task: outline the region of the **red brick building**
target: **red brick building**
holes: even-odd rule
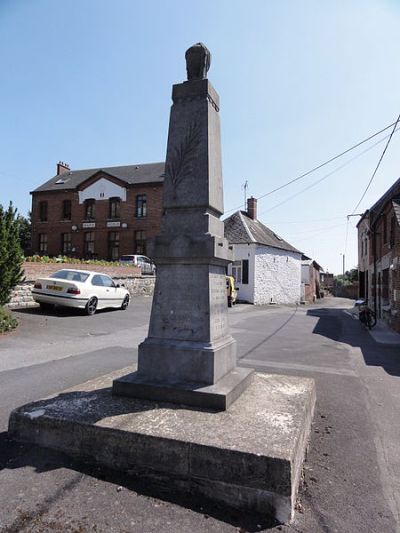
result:
[[[359,296],[367,300],[370,307],[375,310],[378,318],[383,319],[394,329],[400,332],[400,178],[371,208],[364,213],[358,224],[359,283]]]
[[[301,272],[302,292],[303,290],[302,298],[306,301],[310,303],[314,302],[317,299],[321,299],[321,284],[320,275],[322,268],[316,261],[308,257],[303,254],[302,259],[302,268]]]
[[[160,163],[79,170],[72,170],[65,164],[60,162],[57,166],[57,174],[32,192],[32,251],[40,255],[56,256],[60,254],[72,257],[117,260],[122,254],[146,254],[146,241],[159,234],[162,211],[162,195],[165,163]]]

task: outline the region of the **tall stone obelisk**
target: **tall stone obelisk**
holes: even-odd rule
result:
[[[218,409],[225,409],[240,395],[250,382],[252,370],[236,367],[236,342],[229,333],[225,269],[232,258],[232,252],[224,235],[224,226],[220,218],[223,212],[223,201],[219,110],[219,96],[206,77],[211,59],[210,53],[201,42],[186,50],[188,81],[173,86],[164,185],[161,233],[155,240],[150,254],[157,264],[157,275],[148,335],[140,345],[137,372],[114,381],[112,393],[116,394]]]

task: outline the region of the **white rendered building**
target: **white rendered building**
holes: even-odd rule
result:
[[[239,290],[238,300],[249,302],[257,305],[274,304],[292,304],[299,303],[301,298],[301,275],[302,253],[285,241],[262,223],[256,219],[257,203],[256,198],[249,198],[247,205],[247,212],[237,211],[225,220],[225,236],[234,248],[234,262],[229,268],[229,273],[235,277],[235,285]]]

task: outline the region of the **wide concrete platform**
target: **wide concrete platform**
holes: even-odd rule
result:
[[[255,374],[252,384],[226,411],[218,412],[190,409],[181,405],[112,396],[111,387],[113,380],[136,369],[130,367],[67,390],[51,398],[29,404],[12,411],[9,422],[9,437],[63,451],[75,457],[127,472],[166,478],[171,487],[200,494],[235,507],[270,514],[282,522],[288,522],[292,517],[304,457],[308,441],[315,402],[315,385],[312,379],[275,375]]]

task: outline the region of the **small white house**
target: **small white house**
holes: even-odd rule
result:
[[[257,202],[256,198],[249,198],[247,204],[247,212],[241,211],[236,212],[224,220],[225,230],[225,236],[234,249],[234,262],[229,268],[229,273],[235,277],[235,286],[239,288],[238,299],[258,305],[271,304],[290,304],[299,303],[301,298],[301,275],[302,253],[257,220]]]

